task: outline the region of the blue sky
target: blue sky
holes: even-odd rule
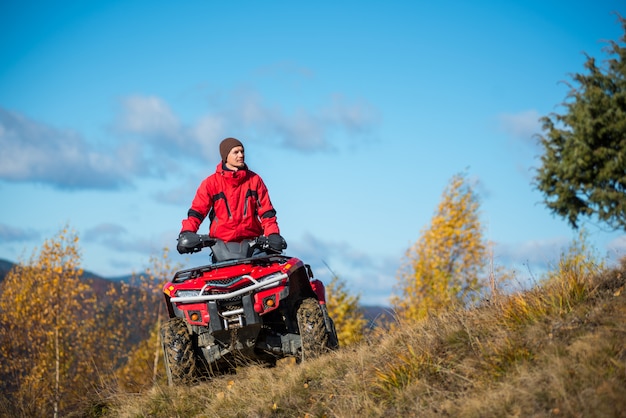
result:
[[[603,59],[602,40],[616,40],[623,34],[614,11],[626,16],[624,1],[371,1],[264,2],[246,1],[23,1],[0,2],[0,257],[14,262],[27,257],[67,224],[79,234],[84,268],[109,278],[143,270],[165,246],[172,248],[199,181],[213,172],[218,160],[217,144],[228,135],[243,140],[248,165],[264,178],[277,211],[281,231],[289,245],[287,252],[306,260],[323,281],[330,277],[326,264],[367,304],[386,304],[405,253],[428,224],[452,175],[464,172],[474,181],[481,200],[481,215],[486,239],[493,241],[494,263],[516,269],[520,280],[531,280],[554,261],[575,235],[564,220],[551,216],[531,182],[540,151],[532,135],[540,132],[539,117],[558,110],[566,94],[569,74],[583,71],[584,53]],[[625,235],[608,231],[600,223],[584,223],[599,254],[615,260],[625,254]],[[207,263],[208,252],[183,257],[174,252],[171,258],[188,266]]]

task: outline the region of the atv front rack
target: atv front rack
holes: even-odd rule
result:
[[[221,268],[244,264],[249,264],[256,265],[268,263],[273,263],[277,262],[282,264],[293,257],[273,254],[271,255],[260,255],[248,258],[223,261],[211,264],[178,271],[174,276],[172,283],[180,283],[190,279],[201,277],[204,274],[212,271]]]

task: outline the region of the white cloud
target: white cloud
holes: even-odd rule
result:
[[[29,241],[34,239],[38,239],[40,235],[39,233],[29,228],[18,228],[14,227],[4,224],[0,224],[0,240],[4,242],[16,242]]]
[[[498,129],[502,132],[506,134],[509,139],[508,145],[511,147],[511,151],[515,157],[517,171],[525,178],[531,181],[535,171],[536,167],[539,162],[538,157],[542,152],[541,146],[537,139],[536,135],[541,132],[540,115],[535,109],[514,113],[505,113],[498,115]]]
[[[119,237],[127,233],[126,228],[120,225],[109,223],[101,223],[90,229],[85,232],[84,237],[85,242],[95,242],[103,240],[105,238]]]
[[[176,187],[162,189],[152,194],[152,197],[156,202],[164,204],[173,205],[184,208],[191,203],[191,200],[195,195],[198,185],[198,180],[202,176],[190,176],[188,180],[184,180],[178,183]],[[201,175],[207,176],[206,172]]]
[[[378,111],[366,102],[347,103],[341,95],[334,95],[328,99],[327,104],[312,110],[300,107],[289,111],[284,111],[280,104],[267,103],[262,96],[252,89],[246,89],[223,95],[227,100],[217,105],[218,109],[205,114],[189,125],[182,124],[170,107],[163,99],[152,96],[132,96],[122,100],[122,108],[116,126],[119,132],[142,137],[149,140],[143,146],[151,147],[154,154],[159,156],[165,148],[169,155],[183,155],[189,158],[205,160],[212,157],[217,161],[217,145],[221,139],[227,136],[242,136],[247,140],[267,142],[280,145],[298,152],[327,151],[336,149],[336,136],[344,132],[348,138],[361,138],[371,133],[379,122]]]
[[[516,113],[503,113],[498,116],[499,128],[508,135],[516,139],[526,140],[531,141],[534,135],[540,132],[541,126],[539,121],[540,117],[539,113],[535,109]]]
[[[31,181],[49,184],[58,188],[73,189],[90,188],[107,189],[116,188],[128,182],[126,167],[120,166],[115,160],[115,155],[109,152],[95,149],[76,132],[68,130],[62,130],[37,122],[17,113],[0,108],[0,171],[0,178],[11,181]]]
[[[189,130],[190,136],[197,143],[200,150],[199,156],[205,160],[213,160],[217,161],[218,149],[219,142],[228,135],[224,126],[225,122],[224,118],[211,114],[206,114],[197,121]]]
[[[373,132],[380,121],[378,110],[366,102],[347,103],[341,95],[336,95],[329,98],[326,103],[315,109],[299,107],[286,111],[280,104],[268,103],[257,92],[248,90],[228,95],[232,101],[223,104],[222,111],[214,114],[213,126],[218,126],[223,133],[237,132],[251,140],[260,140],[278,144],[284,147],[298,152],[331,151],[337,148],[336,138],[342,134],[346,137],[356,140],[362,139]]]
[[[608,256],[613,260],[617,261],[621,259],[626,256],[626,235],[622,235],[612,240],[608,243],[607,248]]]
[[[153,96],[144,96],[134,95],[125,98],[122,102],[123,111],[120,115],[119,125],[121,129],[130,132],[145,135],[155,135],[175,138],[180,135],[180,123],[178,119],[171,110],[169,106],[160,98]]]
[[[279,105],[265,102],[256,92],[249,92],[229,95],[229,102],[221,104],[218,110],[207,112],[190,124],[184,124],[167,103],[160,97],[133,95],[121,100],[120,111],[108,142],[109,148],[98,147],[75,131],[59,129],[31,119],[0,107],[0,179],[16,182],[38,182],[62,189],[114,189],[130,185],[135,177],[163,177],[172,172],[180,173],[185,160],[218,161],[217,145],[222,138],[228,136],[241,136],[247,141],[259,141],[282,146],[298,152],[325,151],[337,149],[339,137],[345,142],[363,138],[373,131],[378,121],[376,109],[365,103],[347,103],[339,96],[332,97],[326,105],[314,110],[301,108],[285,113]]]
[[[534,240],[516,243],[495,243],[493,249],[494,265],[501,266],[514,270],[520,279],[527,275],[532,280],[536,280],[542,277],[548,271],[554,268],[559,261],[561,254],[568,248],[571,243],[571,237],[558,237],[550,239]]]
[[[84,237],[85,242],[101,244],[104,247],[109,249],[112,253],[121,255],[136,254],[142,254],[150,256],[155,254],[161,250],[160,247],[161,237],[148,236],[134,237],[130,237],[127,229],[122,225],[111,223],[101,223],[90,229],[85,232]]]

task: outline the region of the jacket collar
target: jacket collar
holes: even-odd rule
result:
[[[248,168],[246,164],[242,169],[235,171],[231,170],[227,168],[224,162],[219,162],[216,168],[216,173],[228,179],[232,179],[238,182],[242,181],[247,177],[248,173]]]

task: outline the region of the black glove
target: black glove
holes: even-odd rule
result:
[[[184,231],[179,234],[177,247],[177,251],[181,254],[189,253],[194,252],[194,248],[199,241],[197,234],[189,231]]]
[[[268,242],[270,249],[279,252],[287,248],[287,244],[283,237],[279,234],[275,233],[268,235]]]

